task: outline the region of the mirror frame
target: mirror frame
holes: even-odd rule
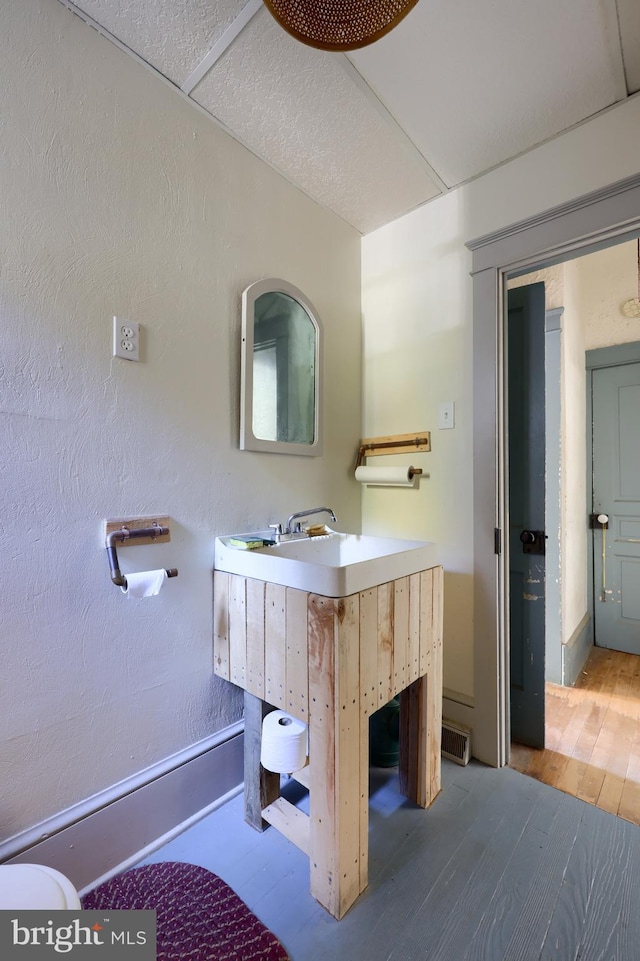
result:
[[[240,449],[309,456],[321,456],[323,451],[322,384],[323,380],[322,335],[322,324],[314,307],[301,291],[287,281],[277,278],[269,278],[252,284],[243,291],[242,298],[241,388],[240,409]],[[269,292],[285,294],[297,302],[309,317],[315,329],[315,344],[316,372],[314,390],[314,442],[310,444],[263,439],[255,436],[252,429],[253,395],[254,315],[255,303],[260,296]]]

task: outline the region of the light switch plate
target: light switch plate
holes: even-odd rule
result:
[[[453,429],[455,425],[455,402],[441,402],[438,407],[438,429]]]

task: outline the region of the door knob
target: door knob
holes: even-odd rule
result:
[[[545,555],[545,542],[546,536],[544,530],[523,530],[520,535],[520,539],[523,545],[523,553]]]

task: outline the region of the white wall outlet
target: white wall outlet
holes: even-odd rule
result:
[[[441,402],[438,407],[438,429],[453,429],[455,425],[455,402]]]
[[[113,316],[113,356],[132,361],[139,361],[139,324],[124,318]]]

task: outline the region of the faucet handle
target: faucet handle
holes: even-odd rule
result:
[[[272,529],[274,533],[274,538],[276,543],[278,543],[282,534],[282,526],[281,522],[276,524],[272,524],[268,525],[270,529]]]

